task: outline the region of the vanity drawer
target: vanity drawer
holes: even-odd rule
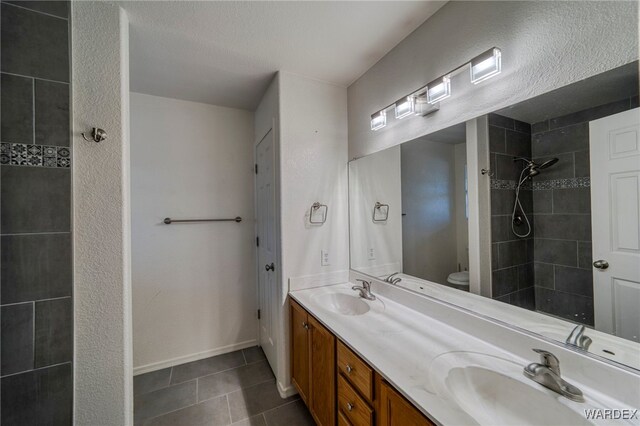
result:
[[[352,426],[352,425],[349,421],[342,413],[343,412],[338,411],[338,426]]]
[[[373,370],[358,356],[345,345],[338,340],[337,360],[339,370],[360,393],[369,401],[373,401],[374,377]]]
[[[352,426],[373,426],[373,411],[368,404],[354,389],[346,380],[343,376],[338,375],[338,406],[339,410],[349,422]]]

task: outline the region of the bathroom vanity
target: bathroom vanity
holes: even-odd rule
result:
[[[292,298],[290,304],[291,368],[292,382],[318,425],[334,425],[337,417],[337,425],[346,426],[403,426],[416,425],[429,426],[434,424],[403,396],[373,368],[357,354],[344,342]],[[351,297],[338,292],[338,297],[330,296],[338,303],[351,303]],[[353,304],[360,307],[367,305]],[[344,309],[350,308],[343,304]]]
[[[500,325],[440,301],[389,284],[372,282],[372,290],[375,300],[366,300],[347,283],[290,292],[291,379],[318,425],[506,425],[537,425],[640,424],[640,419],[632,416],[640,394],[640,377],[632,372],[590,359],[576,352]],[[524,374],[525,367],[539,367],[545,364],[533,350],[552,353],[559,363],[562,379],[579,389],[584,396],[584,401],[575,401],[548,388]],[[616,419],[586,419],[586,411],[617,408],[631,417]]]

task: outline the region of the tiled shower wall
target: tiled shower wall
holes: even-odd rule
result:
[[[493,173],[491,181],[492,267],[492,298],[528,309],[533,309],[535,305],[534,294],[533,253],[533,229],[529,236],[522,238],[515,236],[511,229],[511,216],[515,199],[515,188],[524,164],[520,161],[514,162],[514,157],[521,157],[531,158],[531,128],[529,124],[495,114],[489,114],[490,169]],[[520,201],[533,227],[532,208],[532,192],[529,185],[520,191]],[[526,225],[522,224],[515,229],[521,234],[526,234]]]
[[[489,114],[489,134],[491,167],[492,253],[492,297],[497,300],[590,325],[594,324],[591,230],[590,168],[589,153],[589,121],[604,117],[638,107],[638,96],[636,96],[531,125],[495,114]],[[517,238],[511,230],[511,214],[515,197],[515,187],[524,163],[512,161],[514,156],[528,157],[539,163],[555,157],[560,160],[554,165],[545,169],[525,185],[526,189],[521,191],[521,202],[531,221],[532,233],[528,238]],[[522,234],[525,228],[522,224],[517,230]]]
[[[533,204],[535,227],[535,246],[534,250],[535,274],[536,310],[589,325],[594,325],[592,252],[591,237],[591,215],[589,137],[589,121],[621,112],[637,106],[638,100],[637,96],[538,123],[532,124],[532,154],[535,162],[542,162],[553,157],[559,158],[558,164],[544,170],[533,180]]]
[[[72,375],[73,337],[71,229],[71,168],[69,116],[70,83],[69,52],[69,2],[45,1],[1,1],[1,29],[0,198],[0,268],[1,360],[0,364],[1,420],[2,425],[33,425],[37,424],[68,425],[72,423]]]

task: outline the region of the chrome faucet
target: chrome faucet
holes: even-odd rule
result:
[[[353,290],[359,291],[359,296],[367,300],[371,301],[376,300],[376,296],[372,294],[370,288],[371,284],[372,283],[365,280],[360,279],[356,279],[356,281],[362,282],[362,286],[353,286],[352,289]]]
[[[578,402],[584,402],[584,397],[582,391],[573,385],[565,381],[561,376],[558,358],[550,352],[540,349],[533,349],[533,351],[539,353],[541,357],[541,363],[531,363],[524,368],[524,375],[532,380],[553,391],[571,400]]]
[[[584,334],[585,329],[585,325],[577,325],[572,331],[566,340],[566,344],[572,345],[585,350],[589,350],[588,349],[592,342],[592,339]]]
[[[396,272],[391,274],[384,279],[384,281],[395,285],[402,280],[400,277],[394,277],[399,274],[400,274],[400,272]]]

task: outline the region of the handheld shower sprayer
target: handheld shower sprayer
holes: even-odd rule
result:
[[[541,170],[545,169],[553,165],[560,160],[557,158],[552,158],[539,164],[530,159],[523,157],[514,157],[513,161],[523,161],[525,165],[521,172],[515,191],[515,199],[512,214],[511,228],[513,233],[520,238],[528,237],[531,233],[531,225],[519,199],[520,190],[526,181],[540,174]],[[516,231],[515,227],[520,225],[524,222],[527,226],[527,230],[525,234],[520,234]],[[517,213],[519,208],[520,214]]]

